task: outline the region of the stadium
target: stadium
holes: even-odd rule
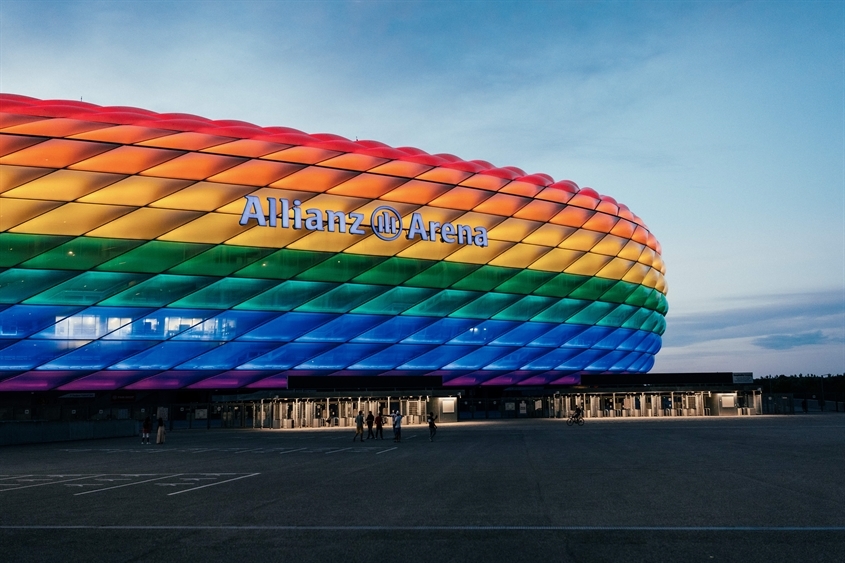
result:
[[[568,180],[417,149],[229,120],[215,121],[188,114],[160,114],[132,107],[102,107],[83,102],[47,100],[4,94],[0,98],[0,268],[0,391],[138,397],[148,393],[177,392],[188,402],[211,401],[209,394],[276,398],[304,389],[331,395],[357,390],[383,397],[385,388],[418,398],[467,394],[502,397],[502,390],[530,389],[543,397],[608,376],[634,384],[652,368],[665,326],[667,289],[660,245],[641,219],[616,200]]]

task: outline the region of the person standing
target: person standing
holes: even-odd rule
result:
[[[375,438],[383,440],[383,425],[384,421],[379,408],[379,413],[375,417],[375,423],[376,427],[375,434]]]
[[[150,435],[152,427],[152,423],[151,419],[148,415],[144,420],[142,424],[142,439],[141,444],[150,444]]]
[[[157,439],[156,443],[160,445],[165,443],[165,438],[166,434],[165,423],[162,417],[160,415],[157,420]]]
[[[366,420],[368,432],[367,437],[367,441],[371,438],[375,438],[373,431],[373,426],[375,418],[372,412],[373,411],[369,411]]]
[[[362,443],[364,440],[364,435],[363,431],[364,421],[363,411],[359,411],[357,416],[355,418],[356,428],[356,432],[353,438],[354,442],[359,436]]]
[[[430,412],[428,414],[427,421],[429,426],[430,436],[430,440],[432,442],[437,430],[437,425],[436,427],[435,421],[437,417],[432,414],[434,413]]]
[[[393,418],[394,442],[401,443],[401,423],[404,416],[398,410],[394,412]]]

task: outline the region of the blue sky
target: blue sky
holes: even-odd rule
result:
[[[433,153],[445,152],[572,180],[624,202],[647,223],[663,246],[669,285],[668,328],[653,371],[752,371],[757,374],[845,372],[845,2],[411,2],[338,1],[280,2],[48,2],[0,2],[0,91],[42,98],[82,99],[101,105],[132,105],[162,112],[178,112],[378,140],[394,146],[415,146]]]

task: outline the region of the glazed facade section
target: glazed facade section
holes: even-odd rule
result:
[[[445,385],[551,385],[577,382],[578,373],[648,372],[665,328],[666,288],[659,244],[640,219],[615,200],[569,182],[477,161],[325,135],[184,115],[1,95],[0,108],[0,391],[210,388],[284,388],[290,374],[441,374]]]

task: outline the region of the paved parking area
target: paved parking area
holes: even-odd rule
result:
[[[845,415],[821,415],[717,419],[591,420],[583,427],[569,427],[554,419],[442,425],[432,443],[424,427],[406,427],[399,445],[388,439],[352,443],[350,429],[181,431],[170,433],[165,445],[142,445],[137,438],[0,448],[0,559],[12,561],[221,561],[248,557],[271,561],[381,560],[482,561],[845,561],[845,503]]]

